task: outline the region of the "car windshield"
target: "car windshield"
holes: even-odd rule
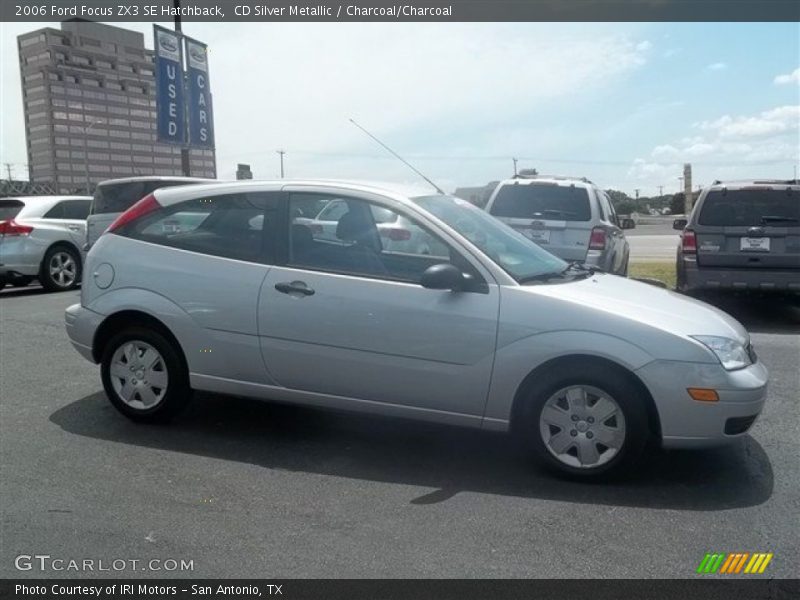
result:
[[[709,226],[737,226],[741,227],[764,226],[788,226],[797,227],[800,222],[800,194],[790,189],[753,188],[748,189],[709,191],[699,216],[699,224]]]
[[[411,199],[419,206],[429,212],[464,236],[517,281],[522,282],[542,275],[560,273],[566,268],[568,263],[546,251],[513,229],[466,201],[455,197],[447,196],[425,196]]]
[[[587,188],[570,185],[561,185],[546,183],[531,183],[529,184],[510,184],[502,186],[498,191],[490,210],[491,214],[498,217],[550,220],[588,221],[591,217]]]

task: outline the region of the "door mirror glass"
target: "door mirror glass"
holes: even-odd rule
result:
[[[688,222],[689,221],[685,218],[678,218],[673,221],[673,226],[672,226],[674,230],[683,230],[686,226]]]
[[[429,289],[450,290],[458,291],[465,287],[466,280],[461,270],[449,263],[440,263],[428,267],[422,274],[420,282],[422,286]]]
[[[621,221],[621,228],[624,229],[633,229],[637,226],[636,225],[635,221],[631,218],[623,218]]]

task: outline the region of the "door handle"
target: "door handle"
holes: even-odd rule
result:
[[[315,294],[315,290],[308,287],[305,282],[299,281],[294,281],[290,282],[283,282],[275,284],[275,289],[281,293],[290,294],[298,294],[306,296],[310,296]]]

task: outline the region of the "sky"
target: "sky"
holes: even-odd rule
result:
[[[695,186],[721,179],[791,177],[800,164],[800,26],[796,23],[563,23],[184,23],[184,33],[209,44],[211,86],[214,100],[218,177],[233,179],[237,163],[249,163],[258,180],[280,176],[279,149],[285,150],[286,177],[364,179],[417,183],[417,176],[347,121],[354,118],[447,191],[512,176],[514,156],[521,168],[536,168],[540,173],[585,176],[602,186],[644,196],[679,191],[683,162],[692,162]],[[15,177],[24,178],[26,160],[16,36],[49,24],[0,23],[0,163],[11,163]],[[118,24],[145,33],[146,45],[152,48],[152,23]]]

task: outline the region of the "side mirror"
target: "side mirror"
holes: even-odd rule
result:
[[[678,218],[673,221],[672,229],[676,230],[682,230],[687,226],[688,220],[685,218]]]
[[[422,286],[429,289],[448,290],[458,291],[465,287],[466,280],[461,270],[449,263],[440,263],[431,266],[423,272],[420,282]]]
[[[637,226],[636,225],[635,221],[631,218],[623,218],[621,224],[621,229],[633,229]]]

